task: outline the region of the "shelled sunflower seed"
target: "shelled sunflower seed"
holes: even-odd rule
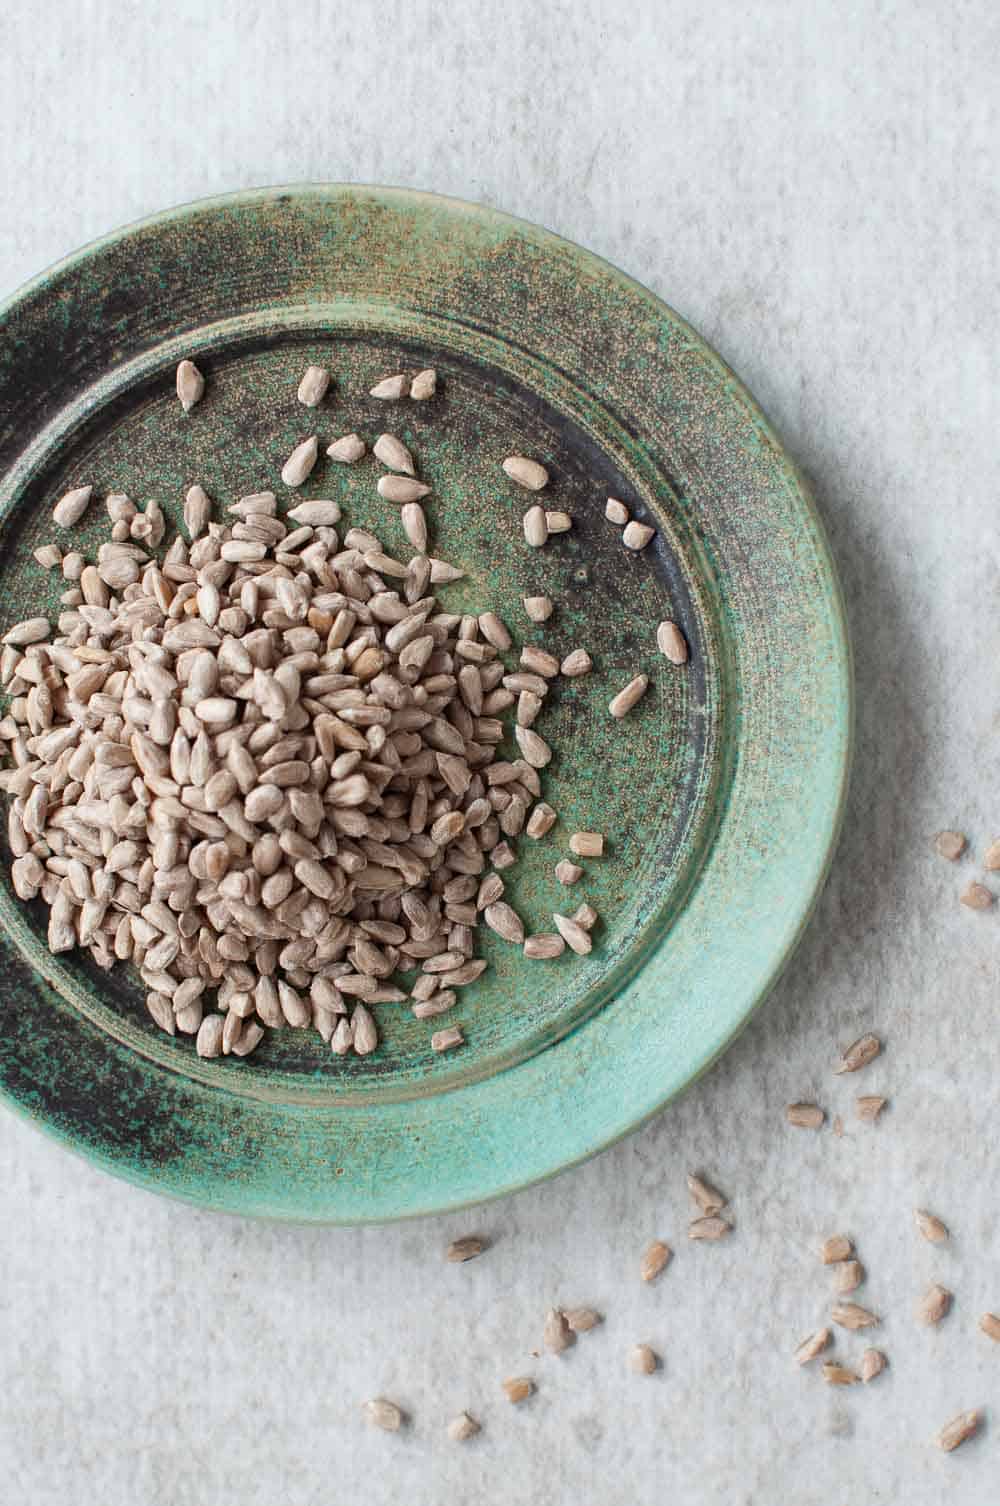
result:
[[[185,413],[198,403],[204,394],[205,388],[205,380],[199,368],[189,359],[184,359],[178,365],[176,371],[176,389],[178,398]]]
[[[305,370],[300,380],[297,390],[297,399],[303,406],[316,407],[321,403],[329,388],[331,380],[331,374],[328,369],[315,365],[309,365]]]

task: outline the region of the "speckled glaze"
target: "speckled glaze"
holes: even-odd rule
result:
[[[806,922],[835,843],[847,778],[851,722],[850,664],[839,591],[820,525],[801,479],[739,381],[674,312],[608,264],[545,231],[477,206],[394,189],[309,186],[249,193],[183,207],[107,238],[46,273],[0,310],[0,593],[5,621],[54,606],[60,583],[34,565],[30,551],[54,536],[51,503],[75,482],[158,500],[176,520],[185,488],[199,480],[222,508],[242,492],[280,486],[279,467],[298,438],[393,430],[413,448],[434,493],[427,503],[436,552],[466,568],[467,578],[441,593],[450,610],[499,609],[517,641],[591,650],[595,673],[557,685],[538,726],[557,751],[544,785],[561,821],[542,843],[522,837],[508,895],[534,931],[587,897],[603,917],[592,956],[531,963],[492,936],[484,947],[492,966],[451,1015],[469,1038],[465,1050],[438,1058],[429,1048],[430,1027],[399,1005],[380,1009],[383,1044],[371,1058],[341,1061],[311,1031],[274,1033],[248,1061],[200,1062],[189,1040],[163,1037],[146,1016],[137,979],[46,952],[43,909],[16,901],[4,870],[0,899],[4,988],[0,1086],[9,1103],[98,1164],[143,1186],[231,1212],[347,1223],[420,1214],[494,1197],[571,1165],[636,1127],[714,1060],[769,990]],[[377,498],[372,459],[350,468],[322,461],[300,495],[338,497],[349,523],[376,529],[391,550],[405,548],[397,510]],[[527,498],[498,469],[512,450],[539,457],[551,471],[550,503],[573,513],[575,529],[530,552],[520,529]],[[551,873],[574,829],[603,829],[609,852],[568,892]],[[366,396],[381,375],[428,365],[440,372],[434,400],[386,405]],[[632,555],[602,513],[611,493],[659,530],[654,545]],[[173,392],[174,366],[193,357],[209,381],[204,402],[184,416]],[[655,625],[668,614],[682,624],[693,654],[682,672],[656,652]],[[294,392],[307,362],[331,366],[335,383],[321,408],[304,410]],[[651,675],[650,692],[623,724],[607,716],[609,697],[640,669]],[[549,624],[529,624],[519,599],[545,591],[558,605]],[[97,505],[77,533],[91,549],[107,532]]]

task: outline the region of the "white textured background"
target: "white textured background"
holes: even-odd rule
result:
[[[169,1205],[100,1176],[5,1114],[1,1118],[0,1495],[13,1506],[325,1506],[338,1503],[752,1506],[991,1506],[1000,1496],[1000,1351],[975,1329],[984,1307],[1000,1310],[1000,1221],[997,1208],[998,918],[960,910],[956,895],[976,863],[954,870],[928,852],[938,826],[959,824],[981,849],[1000,829],[997,777],[998,523],[998,11],[994,0],[632,0],[274,3],[178,0],[168,5],[7,0],[0,15],[0,295],[93,236],[174,202],[249,185],[346,178],[427,187],[505,207],[600,251],[667,298],[712,340],[755,392],[813,482],[834,542],[852,617],[860,693],[857,767],[844,841],[816,921],[776,996],[719,1067],[643,1134],[561,1180],[470,1216],[364,1233],[254,1226]],[[789,1351],[824,1315],[829,1278],[813,1254],[818,1238],[841,1227],[856,1236],[892,1369],[865,1391],[834,1391],[792,1365]],[[731,1194],[738,1231],[725,1246],[686,1247],[684,1171],[702,1166]],[[608,1322],[563,1359],[530,1360],[549,1302],[598,1304]],[[870,1026],[885,1036],[886,1054],[861,1080],[830,1076],[836,1049]],[[812,1095],[848,1120],[843,1139],[786,1129],[783,1104]],[[399,1399],[415,1419],[405,1437],[371,1434],[359,1421],[358,1402],[379,1391]],[[983,1436],[948,1458],[929,1441],[955,1411],[985,1407]],[[931,1277],[955,1289],[954,1312],[936,1332],[916,1328],[912,1304]],[[656,1234],[678,1246],[674,1265],[653,1289],[636,1281],[638,1251]],[[455,1269],[441,1261],[446,1240],[473,1227],[496,1240],[487,1258]],[[913,1204],[934,1207],[955,1231],[943,1250],[922,1244],[911,1227]],[[893,1105],[874,1131],[848,1117],[855,1092],[881,1090]],[[655,1380],[626,1373],[623,1352],[648,1338],[666,1358]],[[447,1442],[442,1425],[463,1406],[480,1416],[485,1432],[465,1449]],[[501,1377],[526,1370],[539,1380],[534,1402],[512,1410],[498,1393]]]

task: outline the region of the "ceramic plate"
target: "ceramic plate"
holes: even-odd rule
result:
[[[152,1025],[133,978],[45,950],[43,907],[16,901],[3,862],[1,1086],[8,1102],[90,1160],[145,1187],[231,1212],[347,1223],[429,1213],[503,1194],[580,1161],[644,1122],[715,1059],[766,994],[798,939],[823,879],[838,829],[849,760],[852,686],[841,599],[821,525],[801,479],[748,393],[698,335],[662,302],[607,263],[546,231],[485,208],[406,191],[350,186],[312,186],[238,194],[169,212],[95,243],[25,287],[0,313],[0,590],[5,622],[54,608],[61,583],[35,566],[31,551],[53,537],[52,502],[72,483],[158,500],[176,520],[185,488],[199,480],[220,505],[270,484],[297,439],[394,430],[412,446],[434,491],[428,507],[437,552],[467,571],[442,597],[451,611],[498,610],[520,641],[591,650],[595,673],[556,684],[538,726],[557,751],[544,785],[560,823],[543,842],[522,839],[508,895],[533,930],[551,929],[551,913],[590,900],[602,917],[591,956],[533,963],[491,935],[484,945],[491,966],[454,1011],[468,1038],[466,1049],[438,1057],[406,1006],[381,1007],[382,1046],[371,1058],[339,1060],[309,1031],[276,1032],[246,1061],[199,1061],[189,1038],[167,1038]],[[349,468],[321,462],[302,495],[338,497],[349,523],[377,529],[390,549],[405,548],[397,511],[378,499],[373,460]],[[521,533],[527,494],[507,482],[498,462],[512,451],[540,458],[553,476],[547,503],[573,514],[574,528],[533,552]],[[440,373],[434,400],[384,405],[366,394],[383,374],[430,366]],[[552,872],[576,829],[602,829],[609,852],[568,892]],[[603,514],[609,494],[657,529],[653,544],[632,554]],[[175,364],[192,356],[209,380],[205,400],[186,417],[174,396]],[[332,367],[336,384],[315,413],[296,402],[297,377],[310,361]],[[681,624],[692,650],[681,671],[656,652],[656,625],[668,615]],[[608,717],[608,699],[641,669],[651,677],[650,693],[624,722]],[[544,628],[528,623],[520,598],[545,592],[558,604]],[[90,550],[107,534],[103,509],[94,505],[79,534]]]

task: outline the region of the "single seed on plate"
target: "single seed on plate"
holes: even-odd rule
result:
[[[688,1174],[686,1179],[689,1192],[695,1202],[704,1214],[716,1214],[720,1212],[726,1207],[727,1199],[716,1189],[704,1179],[694,1174]]]
[[[186,414],[202,397],[205,390],[205,380],[201,372],[191,360],[185,359],[178,364],[176,371],[176,392]]]
[[[540,623],[545,621],[551,616],[553,609],[553,604],[550,598],[546,596],[523,597],[523,605],[528,616],[533,622]]]
[[[979,1327],[987,1336],[996,1342],[1000,1342],[1000,1318],[992,1313],[988,1312],[982,1315],[979,1320]]]
[[[427,554],[428,536],[426,515],[419,503],[413,502],[404,504],[401,509],[400,519],[408,540],[419,555]]]
[[[864,1067],[877,1057],[881,1051],[881,1041],[874,1035],[868,1034],[853,1042],[844,1053],[839,1064],[834,1069],[836,1075],[854,1072]]]
[[[914,1214],[915,1222],[920,1233],[928,1242],[939,1243],[946,1241],[950,1235],[946,1225],[937,1217],[923,1209],[915,1209]]]
[[[568,886],[577,882],[584,872],[583,868],[571,862],[566,858],[555,865],[555,875],[560,883]]]
[[[530,547],[536,548],[541,547],[546,543],[548,532],[545,510],[536,505],[529,508],[523,517],[523,528],[525,540]]]
[[[608,496],[605,506],[605,516],[607,520],[619,526],[623,526],[629,522],[629,510],[620,500]]]
[[[832,1264],[848,1260],[853,1254],[853,1242],[846,1236],[839,1233],[826,1239],[820,1248],[820,1256],[823,1264]]]
[[[459,1027],[450,1027],[432,1035],[431,1044],[434,1051],[440,1053],[464,1044],[464,1035]]]
[[[446,1256],[447,1260],[452,1263],[463,1263],[481,1254],[486,1246],[482,1238],[475,1236],[467,1236],[451,1242],[447,1247]]]
[[[586,955],[592,950],[593,942],[587,931],[571,918],[555,913],[553,917],[557,930],[571,950],[580,955]]]
[[[403,1413],[397,1405],[383,1398],[375,1398],[362,1404],[362,1409],[368,1422],[372,1425],[386,1431],[395,1432],[399,1430],[403,1421]]]
[[[840,1295],[847,1295],[857,1289],[862,1283],[864,1279],[864,1269],[859,1261],[853,1259],[836,1263],[833,1268],[835,1291]]]
[[[538,933],[525,939],[523,951],[526,958],[537,960],[543,960],[552,959],[561,955],[565,949],[565,943],[560,935],[553,933]]]
[[[968,908],[979,911],[984,911],[992,907],[995,901],[995,895],[983,884],[973,881],[965,888],[960,897],[960,902]]]
[[[633,1346],[629,1352],[628,1358],[629,1368],[637,1374],[650,1375],[657,1371],[658,1361],[656,1354],[650,1346],[645,1344],[638,1344]]]
[[[523,456],[511,456],[503,461],[502,467],[509,478],[527,490],[538,491],[545,487],[549,479],[548,471],[537,462]]]
[[[55,544],[45,544],[34,551],[34,558],[41,567],[48,570],[60,565],[62,561],[62,552]]]
[[[549,1310],[546,1316],[543,1329],[543,1340],[546,1349],[555,1354],[561,1353],[572,1343],[572,1335],[562,1311],[554,1308]]]
[[[792,1125],[812,1129],[817,1129],[821,1127],[825,1119],[825,1111],[815,1104],[800,1102],[786,1106],[786,1120]]]
[[[640,1273],[642,1281],[647,1283],[652,1282],[665,1268],[672,1257],[672,1249],[663,1241],[655,1240],[647,1247],[642,1256],[640,1264]]]
[[[94,488],[89,485],[72,489],[64,494],[55,505],[52,516],[55,523],[60,527],[69,528],[79,522],[88,507]]]
[[[580,1307],[564,1310],[564,1315],[567,1325],[573,1333],[582,1333],[591,1331],[603,1322],[603,1316],[591,1308]]]
[[[563,676],[570,678],[579,677],[589,673],[593,666],[593,662],[588,652],[582,649],[578,649],[573,651],[564,658],[560,666],[560,671]]]
[[[926,1325],[934,1325],[941,1321],[951,1308],[952,1296],[950,1291],[937,1283],[933,1283],[923,1295],[917,1305],[916,1314],[918,1321]]]
[[[826,1361],[822,1367],[822,1373],[825,1383],[833,1385],[849,1385],[858,1383],[859,1377],[857,1373],[835,1361]]]
[[[612,700],[609,704],[610,714],[617,719],[625,717],[644,694],[649,684],[648,677],[644,674],[639,674],[630,681]]]
[[[447,1430],[449,1438],[455,1441],[464,1442],[470,1439],[481,1431],[481,1425],[466,1412],[462,1412],[448,1424]]]
[[[502,1388],[511,1404],[520,1404],[533,1394],[535,1388],[532,1380],[527,1377],[513,1377],[505,1380],[502,1384]]]
[[[384,500],[399,504],[416,502],[429,494],[431,489],[428,485],[414,478],[394,473],[387,473],[379,477],[377,488],[379,494]]]
[[[957,861],[965,851],[967,844],[967,840],[964,834],[954,831],[942,831],[935,837],[935,849],[940,856],[950,861]]]
[[[572,834],[569,840],[570,849],[576,856],[589,857],[599,857],[604,855],[604,839],[602,834],[594,832],[579,832]]]
[[[941,1430],[936,1439],[937,1446],[943,1451],[951,1452],[976,1433],[980,1423],[980,1412],[972,1410],[961,1413],[953,1419]]]
[[[831,1319],[839,1326],[852,1331],[865,1329],[879,1324],[880,1320],[874,1313],[856,1303],[848,1302],[835,1304],[831,1310]]]
[[[382,400],[396,400],[406,397],[410,390],[410,377],[404,373],[398,373],[380,380],[369,392],[370,396]]]
[[[635,551],[642,550],[654,536],[655,530],[647,525],[632,520],[623,528],[622,540],[626,547]]]
[[[308,365],[304,372],[297,389],[298,402],[308,407],[317,407],[325,396],[330,385],[331,375],[327,369],[316,365]]]
[[[662,654],[672,663],[676,665],[682,665],[687,662],[689,655],[687,643],[681,631],[675,623],[669,620],[664,620],[658,626],[656,636],[657,644]]]
[[[556,510],[554,511],[546,511],[546,520],[547,530],[550,535],[568,531],[572,528],[572,517],[564,511]]]
[[[327,456],[336,462],[344,464],[353,464],[362,458],[366,452],[365,442],[355,433],[342,436],[334,441],[326,450]]]
[[[437,381],[436,369],[428,368],[417,373],[412,380],[409,394],[412,400],[423,401],[435,396]]]
[[[1000,840],[994,840],[986,850],[983,861],[986,871],[995,871],[1000,870]]]
[[[856,1117],[860,1120],[866,1122],[873,1122],[878,1119],[887,1102],[886,1098],[876,1095],[864,1095],[857,1098],[855,1103]]]
[[[862,1355],[860,1371],[862,1381],[868,1383],[876,1377],[886,1368],[887,1360],[883,1352],[874,1348],[867,1348]]]
[[[728,1236],[732,1231],[733,1226],[726,1220],[714,1215],[699,1218],[692,1221],[688,1229],[688,1238],[694,1240],[701,1240],[714,1241]]]
[[[583,902],[574,913],[572,919],[586,930],[591,930],[598,919],[598,912],[589,903]]]
[[[318,451],[318,437],[313,435],[299,443],[290,454],[281,471],[281,480],[289,488],[299,488],[308,478],[316,463]]]
[[[803,1366],[810,1362],[829,1346],[832,1338],[831,1328],[825,1327],[816,1331],[801,1342],[794,1352],[794,1357],[797,1364]]]
[[[407,446],[394,435],[384,432],[377,439],[372,448],[373,455],[391,471],[403,473],[411,477],[415,477],[415,469],[412,456]]]

